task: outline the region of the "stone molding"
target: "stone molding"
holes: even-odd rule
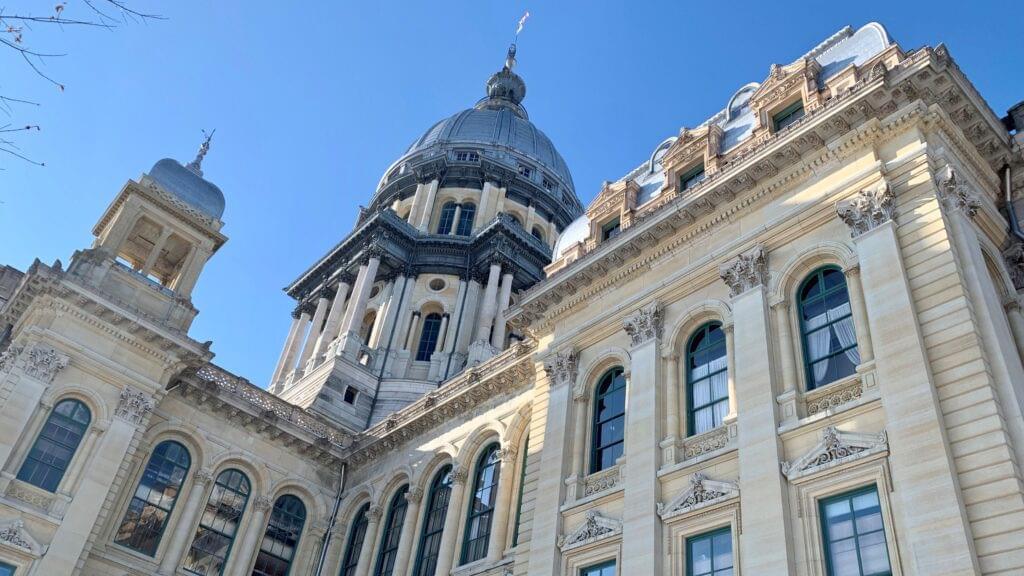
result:
[[[895,196],[887,182],[882,181],[878,186],[862,190],[849,200],[838,202],[836,206],[837,216],[851,229],[851,237],[855,238],[887,222],[895,221]]]
[[[423,488],[417,486],[409,489],[406,493],[405,497],[406,501],[410,503],[414,503],[418,504],[421,500],[424,494]]]
[[[378,505],[371,505],[366,512],[366,517],[369,522],[379,522],[383,514],[383,510],[382,506]]]
[[[732,260],[721,265],[719,271],[721,278],[730,287],[730,296],[735,297],[753,288],[768,285],[769,275],[767,264],[767,258],[763,246],[758,245],[753,248],[739,255]]]
[[[844,405],[860,399],[864,393],[864,383],[859,376],[844,383],[836,383],[805,393],[804,398],[807,416],[812,416],[820,412],[836,409]]]
[[[558,538],[558,546],[563,552],[591,544],[595,542],[622,534],[622,522],[603,516],[598,510],[589,510],[586,514],[586,519],[581,525],[572,531]]]
[[[735,425],[723,425],[698,435],[688,437],[681,440],[683,455],[683,460],[691,460],[716,451],[729,447],[732,443],[733,434],[730,433],[730,429]]]
[[[642,345],[652,340],[661,340],[663,328],[663,308],[659,302],[651,302],[635,312],[623,321],[623,327],[629,336],[633,347]]]
[[[454,466],[451,472],[451,477],[453,484],[465,485],[468,479],[468,471],[465,467],[461,466]]]
[[[131,424],[137,425],[141,423],[147,413],[151,412],[153,408],[153,400],[151,396],[132,387],[128,386],[121,391],[120,398],[115,411],[115,416]]]
[[[842,431],[833,426],[828,426],[822,430],[822,438],[814,448],[795,461],[782,463],[782,473],[791,481],[877,454],[888,452],[887,434],[884,430],[876,434],[867,434]]]
[[[981,203],[969,186],[960,179],[952,167],[947,165],[936,177],[940,199],[947,210],[963,212],[968,218],[973,219],[981,207]]]
[[[544,363],[544,367],[552,386],[559,386],[565,384],[573,387],[578,377],[578,354],[573,350],[553,354],[547,358]]]
[[[730,482],[713,480],[707,477],[700,471],[691,476],[688,487],[667,504],[658,502],[657,511],[660,517],[665,520],[704,508],[739,496],[739,486],[734,482]]]

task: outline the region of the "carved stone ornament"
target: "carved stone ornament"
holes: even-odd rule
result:
[[[451,478],[452,482],[456,484],[460,484],[464,485],[468,478],[468,473],[467,469],[461,466],[457,466],[452,469],[451,474]]]
[[[754,248],[721,265],[719,270],[721,278],[730,288],[730,295],[735,297],[755,287],[767,285],[769,276],[766,256],[762,246],[755,246]]]
[[[0,523],[0,543],[29,552],[32,555],[37,556],[41,554],[42,548],[38,541],[27,531],[22,520],[19,518]]]
[[[622,528],[621,522],[601,515],[597,510],[591,510],[586,513],[586,518],[585,522],[568,534],[558,537],[558,546],[563,552],[601,540],[621,534]]]
[[[67,367],[69,360],[68,356],[58,352],[52,347],[40,345],[36,345],[27,352],[27,356],[24,368],[26,374],[46,383],[52,382],[58,372]]]
[[[663,325],[663,310],[660,304],[655,302],[646,305],[624,320],[623,328],[630,337],[634,347],[648,342],[652,340],[661,338]]]
[[[835,426],[829,426],[822,431],[822,439],[813,449],[795,461],[782,463],[782,472],[790,481],[876,454],[888,451],[887,434],[883,431],[877,434],[866,434],[840,431]]]
[[[151,397],[143,392],[127,386],[121,393],[119,402],[115,412],[115,416],[133,424],[140,424],[146,414],[152,410],[153,406]]]
[[[405,498],[407,502],[414,503],[419,503],[424,495],[424,490],[419,487],[413,487],[406,492]]]
[[[256,510],[264,512],[270,510],[273,505],[273,500],[268,496],[261,496],[256,499],[255,504]]]
[[[195,474],[195,484],[198,486],[204,486],[210,483],[213,479],[213,474],[212,470],[206,468],[198,470]]]
[[[703,473],[697,472],[690,479],[690,484],[687,489],[682,492],[667,504],[659,503],[657,509],[658,513],[664,520],[700,509],[739,496],[739,489],[736,483],[719,481],[709,479]]]
[[[382,516],[383,512],[383,508],[379,505],[371,505],[367,511],[366,514],[367,519],[371,522],[376,522],[380,520]]]
[[[851,237],[855,238],[887,222],[895,220],[895,197],[887,183],[883,182],[876,187],[863,190],[851,199],[837,203],[836,208],[838,217],[851,229]]]
[[[957,175],[951,166],[946,166],[937,176],[940,198],[947,209],[953,211],[961,211],[969,218],[974,218],[981,206],[974,193]]]
[[[1015,287],[1018,291],[1024,289],[1024,241],[1016,241],[1003,251],[1003,255],[1007,268],[1008,272]]]
[[[575,383],[578,375],[578,355],[572,350],[554,354],[547,359],[544,364],[544,368],[552,384],[556,386],[567,384],[571,386]]]
[[[0,374],[8,372],[13,368],[13,366],[22,350],[22,348],[17,346],[12,345],[0,353]]]

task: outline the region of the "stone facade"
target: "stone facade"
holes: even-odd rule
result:
[[[1003,183],[1017,199],[1024,188],[1024,154],[942,46],[905,52],[872,24],[838,33],[790,66],[772,66],[767,79],[740,91],[722,114],[663,143],[643,166],[604,188],[590,208],[545,213],[515,200],[532,187],[492,167],[461,171],[452,182],[424,169],[419,183],[395,166],[356,230],[288,289],[299,303],[277,369],[267,390],[212,364],[208,345],[190,339],[191,288],[221,243],[220,214],[197,210],[189,194],[216,189],[204,181],[174,189],[153,173],[126,185],[96,226],[94,246],[74,253],[70,265],[33,263],[0,311],[0,566],[31,575],[258,574],[333,575],[575,576],[612,561],[621,575],[688,574],[702,534],[728,544],[733,574],[810,576],[837,573],[827,502],[868,494],[875,546],[862,552],[898,575],[1024,574],[1024,390],[1021,246],[1006,218]],[[437,229],[447,201],[479,207],[466,237]],[[416,360],[427,316],[441,319],[426,359]],[[492,100],[511,76],[515,53],[489,86]],[[750,133],[736,139],[729,124],[738,114],[751,119]]]

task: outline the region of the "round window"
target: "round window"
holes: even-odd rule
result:
[[[369,298],[371,298],[371,299],[375,297],[379,294],[380,290],[380,286],[379,286],[374,285],[371,289],[371,290]]]
[[[446,283],[443,279],[435,278],[429,281],[428,287],[435,292],[440,292],[446,288]]]

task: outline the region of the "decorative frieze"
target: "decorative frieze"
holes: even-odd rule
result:
[[[119,403],[115,411],[115,416],[132,424],[136,425],[141,423],[146,414],[152,410],[153,406],[152,397],[142,392],[131,387],[127,387],[121,391]]]
[[[622,475],[620,466],[615,466],[588,476],[583,479],[582,494],[584,498],[610,491],[614,489],[621,484]]]
[[[632,346],[638,346],[655,339],[661,339],[663,324],[663,310],[659,302],[652,302],[639,309],[633,314],[625,319],[623,325],[624,329],[631,338]]]
[[[709,479],[702,472],[697,472],[690,479],[690,483],[687,489],[682,492],[667,504],[658,502],[657,512],[665,520],[716,504],[739,496],[739,489],[736,483],[719,481]]]
[[[1019,291],[1024,289],[1024,241],[1018,240],[1011,243],[1002,253],[1007,269],[1015,288]]]
[[[888,451],[887,437],[885,431],[875,434],[866,434],[840,431],[835,426],[828,426],[822,432],[822,440],[810,451],[795,461],[782,463],[782,472],[790,481],[876,454]]]
[[[622,522],[601,515],[598,510],[591,510],[586,513],[585,522],[571,532],[558,538],[557,544],[563,552],[580,547],[621,534]]]
[[[683,459],[688,460],[693,459],[712,452],[728,447],[730,443],[729,426],[722,426],[699,435],[686,438],[683,442]]]
[[[569,350],[564,352],[554,354],[548,357],[544,364],[544,368],[552,385],[557,386],[565,384],[572,386],[576,381],[578,374],[578,357],[575,351]]]
[[[895,220],[895,197],[887,182],[883,182],[878,185],[861,191],[851,199],[837,203],[836,208],[838,217],[851,229],[851,237],[855,238],[887,222]]]
[[[759,245],[728,262],[721,265],[719,270],[721,278],[730,288],[730,295],[735,297],[753,288],[767,285],[769,276],[766,255],[762,246]]]
[[[838,383],[809,392],[805,397],[807,416],[812,416],[820,412],[835,409],[861,398],[865,389],[860,378],[855,378],[845,383]]]
[[[973,192],[959,177],[951,166],[947,165],[937,176],[939,196],[944,206],[951,211],[959,211],[963,213],[969,218],[973,218],[982,205]]]

